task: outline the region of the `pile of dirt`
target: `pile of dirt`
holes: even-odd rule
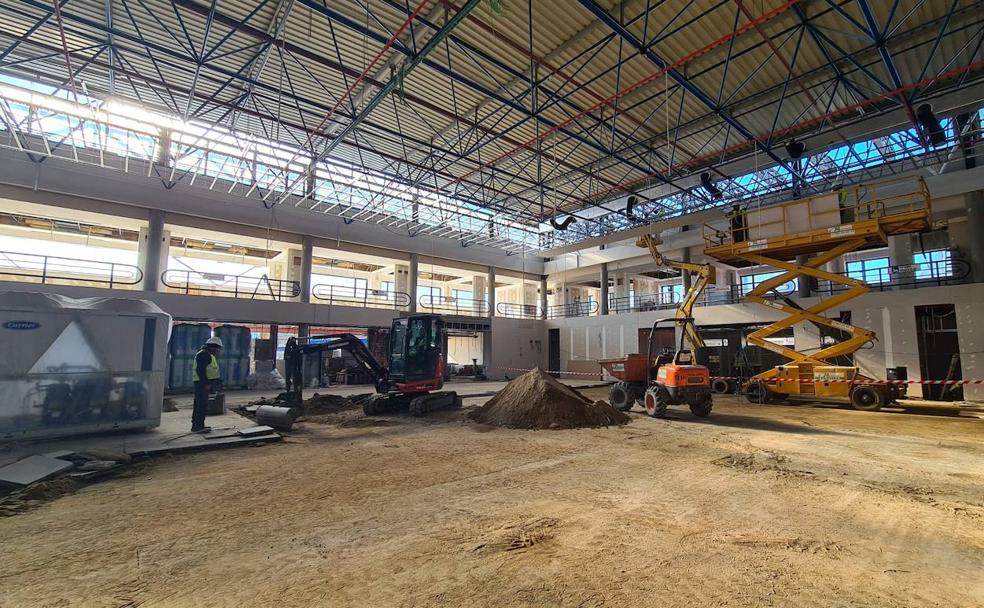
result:
[[[35,483],[12,494],[0,500],[0,517],[12,516],[24,512],[65,495],[73,493],[81,487],[81,483],[66,477],[56,478]]]
[[[313,393],[313,396],[305,400],[303,404],[303,415],[327,414],[334,413],[341,411],[355,409],[360,407],[348,397],[338,395]]]
[[[570,387],[563,384],[542,370],[537,368],[523,374],[510,382],[485,404],[470,415],[477,422],[513,428],[532,429],[563,429],[608,426],[628,423],[630,418],[603,401],[592,402]]]

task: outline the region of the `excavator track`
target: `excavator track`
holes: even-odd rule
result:
[[[398,410],[407,405],[407,400],[406,396],[397,394],[387,394],[377,394],[373,395],[366,400],[363,405],[363,411],[365,415],[370,416],[386,414]]]
[[[461,399],[456,392],[449,391],[424,394],[414,398],[410,401],[409,408],[409,413],[413,416],[422,416],[432,411],[456,407],[461,407]]]

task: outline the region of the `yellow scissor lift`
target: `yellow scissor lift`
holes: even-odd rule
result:
[[[763,265],[785,271],[759,284],[745,296],[747,300],[784,312],[786,317],[748,335],[747,342],[788,357],[790,362],[760,373],[744,383],[742,390],[751,400],[763,403],[775,398],[799,397],[818,400],[850,401],[856,409],[875,410],[903,395],[904,385],[884,384],[861,374],[856,366],[833,365],[831,359],[852,354],[877,337],[872,331],[828,318],[823,313],[870,291],[865,282],[821,269],[824,265],[851,251],[886,245],[888,236],[922,232],[930,229],[930,196],[923,178],[896,179],[798,200],[741,214],[737,219],[729,219],[727,225],[703,225],[704,254],[734,266]],[[801,322],[809,322],[847,332],[849,338],[808,355],[772,342],[766,339]],[[768,293],[789,281],[810,279],[831,281],[831,286],[842,285],[843,289],[807,308],[801,308],[789,299],[767,299]],[[791,261],[802,255],[810,256],[803,265]]]

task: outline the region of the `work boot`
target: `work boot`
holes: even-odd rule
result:
[[[211,431],[211,427],[207,426],[203,426],[198,428],[192,428],[191,433],[201,434],[208,433]]]

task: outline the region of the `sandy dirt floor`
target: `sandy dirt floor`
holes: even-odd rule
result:
[[[984,419],[866,412],[807,407],[739,405],[721,398],[710,419],[697,420],[678,408],[667,421],[648,418],[637,411],[625,427],[568,431],[514,431],[466,422],[463,411],[439,412],[424,421],[398,416],[375,420],[346,418],[343,424],[300,423],[297,432],[280,444],[159,459],[28,512],[0,520],[0,606],[158,606],[503,607],[700,606],[984,606]],[[465,410],[485,400],[471,399]]]

